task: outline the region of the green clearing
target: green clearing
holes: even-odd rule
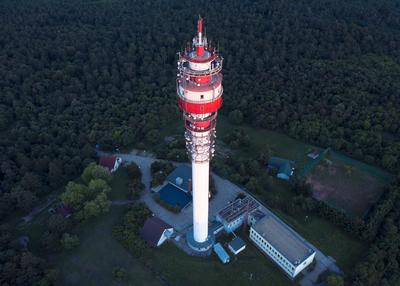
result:
[[[322,200],[335,207],[343,210],[352,215],[363,217],[370,208],[379,198],[384,188],[390,181],[383,177],[375,175],[369,172],[364,168],[357,168],[357,166],[341,160],[334,156],[328,156],[330,164],[322,163],[315,167],[310,173],[306,175],[307,182],[313,187],[313,196],[319,200]]]
[[[321,148],[293,139],[284,134],[259,128],[255,128],[245,124],[238,126],[231,124],[225,116],[218,116],[217,133],[217,137],[222,138],[225,136],[232,130],[238,127],[243,128],[246,134],[248,134],[251,140],[251,145],[246,148],[241,148],[234,154],[243,158],[255,157],[269,145],[272,155],[281,157],[295,161],[297,170],[302,169],[306,164],[310,162],[310,159],[306,156],[309,151],[313,149],[321,150]]]
[[[171,285],[178,286],[193,285],[191,286],[220,285],[243,286],[247,285],[282,286],[296,285],[296,283],[290,280],[266,257],[247,240],[246,241],[247,245],[245,250],[235,258],[230,254],[232,260],[229,264],[223,265],[214,254],[209,258],[199,258],[189,256],[170,243],[164,245],[160,248],[152,251],[151,255],[145,258],[147,264],[151,265],[157,273]],[[246,238],[242,234],[241,238]]]
[[[334,257],[341,269],[347,273],[350,273],[356,262],[360,260],[368,247],[368,243],[364,243],[348,234],[325,219],[312,215],[308,215],[307,221],[305,218],[307,214],[297,217],[289,215],[277,209],[272,210],[290,225],[306,239],[325,254]],[[252,127],[248,125],[240,125],[250,137],[251,141],[251,146],[235,151],[235,156],[243,158],[255,157],[268,145],[273,155],[290,159],[295,161],[297,170],[301,170],[313,160],[307,157],[307,152],[313,149],[323,150],[317,147],[291,138],[286,135],[276,132]],[[270,190],[263,193],[260,197],[260,201],[272,201],[279,205],[286,201],[289,201],[294,195],[290,189],[290,183],[273,177]],[[229,123],[227,117],[223,116],[218,116],[217,133],[218,139],[226,136],[233,128],[238,127]],[[378,168],[367,165],[369,169],[377,170]],[[358,162],[343,155],[341,156],[353,161]],[[224,143],[219,141],[217,144]],[[359,162],[361,164],[366,165],[366,164]]]
[[[351,273],[354,266],[362,257],[368,248],[368,244],[364,243],[348,234],[336,226],[322,218],[312,215],[303,214],[296,217],[290,216],[277,209],[273,209],[274,213],[291,226],[302,236],[322,252],[326,255],[332,256],[336,261],[340,268],[346,273]]]
[[[150,271],[131,255],[112,237],[112,229],[114,224],[118,223],[123,215],[124,206],[113,206],[108,214],[104,216],[77,227],[75,232],[78,234],[81,243],[79,247],[70,251],[65,251],[58,255],[50,257],[50,259],[62,273],[61,285],[106,285],[142,285],[157,286],[162,284],[154,277]],[[127,277],[125,281],[119,282],[113,279],[112,270],[115,267],[124,267],[127,273]]]
[[[124,206],[112,206],[109,213],[104,216],[99,217],[88,222],[77,226],[72,232],[78,234],[81,243],[79,247],[70,251],[64,251],[58,254],[51,255],[48,257],[51,264],[62,272],[60,285],[141,285],[158,286],[162,284],[154,277],[150,271],[131,255],[112,237],[112,229],[115,224],[119,222],[123,216]],[[47,220],[49,216],[46,208],[30,222],[20,224],[19,228],[20,234],[27,234],[30,238],[30,248],[36,252],[40,252],[40,240],[43,233],[46,229]],[[121,168],[113,176],[111,183],[112,190],[109,196],[111,200],[125,199],[127,194],[128,176],[125,170]],[[121,267],[125,268],[127,272],[127,276],[126,280],[119,282],[113,279],[112,270],[115,267]]]
[[[112,190],[108,195],[109,200],[122,200],[127,199],[128,193],[128,189],[129,179],[128,174],[125,168],[120,167],[117,171],[112,174],[112,179],[110,183]]]

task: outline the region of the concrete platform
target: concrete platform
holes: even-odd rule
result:
[[[206,241],[201,243],[195,241],[194,238],[193,231],[193,227],[189,228],[186,234],[186,239],[187,243],[192,250],[199,253],[199,255],[204,256],[205,251],[206,252],[210,252],[211,255],[211,253],[209,250],[211,249],[215,242],[215,236],[211,233],[209,233],[209,234]]]

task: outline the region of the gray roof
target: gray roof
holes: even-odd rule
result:
[[[239,198],[229,204],[218,212],[218,216],[225,221],[223,222],[225,223],[229,223],[235,220],[244,214],[249,213],[260,207],[260,204],[250,196],[245,196],[245,197],[241,199]]]
[[[312,254],[315,250],[302,238],[296,233],[292,230],[284,223],[274,216],[270,214],[266,214],[266,216],[257,222],[253,227],[256,232],[263,237],[278,251],[287,259],[294,265],[300,264],[302,262]]]
[[[294,167],[294,161],[293,161],[278,157],[271,157],[269,161],[268,162],[268,167],[276,168],[277,169],[279,173],[283,173],[290,177],[291,175],[292,168]]]
[[[252,212],[249,216],[253,218],[254,218],[255,221],[257,221],[264,217],[266,214],[260,210],[255,210],[257,211]]]
[[[229,241],[229,246],[235,251],[236,251],[243,247],[244,246],[246,246],[246,243],[239,237],[235,237],[230,243]]]
[[[168,175],[167,180],[169,182],[177,187],[182,189],[187,192],[188,190],[189,192],[189,182],[191,185],[192,175],[192,168],[188,166],[184,165],[181,165],[176,168],[173,172]],[[182,180],[182,184],[177,184],[176,180],[179,176]]]

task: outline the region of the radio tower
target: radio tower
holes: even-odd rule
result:
[[[190,230],[187,235],[187,240],[190,247],[198,251],[207,251],[212,245],[214,240],[213,236],[208,234],[209,181],[209,163],[214,154],[214,143],[217,112],[222,103],[222,76],[221,72],[223,60],[218,54],[218,51],[209,44],[206,37],[203,33],[203,19],[199,16],[197,28],[197,34],[193,39],[192,45],[187,46],[184,51],[179,53],[177,84],[177,92],[179,100],[179,108],[182,110],[186,129],[185,134],[186,145],[187,151],[192,163],[192,181],[193,211],[193,230]]]

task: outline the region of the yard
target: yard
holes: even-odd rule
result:
[[[339,267],[347,274],[351,273],[354,266],[362,257],[368,248],[368,244],[354,238],[336,226],[322,218],[314,215],[303,214],[296,217],[290,216],[278,210],[273,210],[275,214],[287,223],[302,236],[322,252],[326,255],[332,256],[336,261]]]
[[[70,251],[64,250],[61,253],[53,254],[48,257],[49,261],[52,265],[60,270],[61,274],[60,284],[63,285],[132,285],[142,285],[157,286],[162,285],[147,268],[125,250],[112,236],[112,229],[114,225],[120,221],[124,211],[125,206],[112,206],[109,213],[103,216],[98,217],[76,227],[73,232],[77,234],[80,240],[80,245],[76,248]],[[34,251],[40,251],[40,240],[43,233],[46,229],[46,225],[49,214],[46,209],[39,214],[31,222],[21,224],[19,228],[21,234],[27,234],[30,238],[30,248]],[[111,183],[112,190],[108,197],[113,200],[122,200],[126,199],[128,191],[128,175],[124,169],[119,169],[113,176]],[[116,281],[113,276],[112,271],[114,267],[123,267],[127,273],[127,278],[123,281]]]
[[[222,138],[232,130],[238,127],[243,128],[246,134],[249,135],[251,143],[249,147],[244,148],[242,147],[237,151],[235,155],[244,158],[255,157],[268,146],[270,149],[273,156],[277,156],[294,161],[296,164],[296,170],[302,169],[310,160],[306,155],[310,150],[314,149],[321,150],[319,148],[292,138],[284,134],[259,128],[255,128],[245,124],[238,126],[232,125],[225,116],[218,116],[217,133],[218,138]],[[217,144],[220,144],[219,140]]]
[[[325,160],[314,168],[306,177],[307,182],[313,187],[313,194],[316,199],[324,201],[337,208],[342,209],[352,215],[362,217],[378,199],[389,180],[377,175],[373,172],[369,172],[357,165],[347,163],[334,156],[328,156],[328,160]]]
[[[94,285],[98,286],[121,285],[144,285],[155,286],[162,285],[152,274],[149,270],[125,250],[121,244],[112,237],[112,227],[121,220],[124,206],[113,206],[108,214],[78,227],[76,231],[80,239],[81,243],[79,247],[70,251],[63,251],[61,254],[50,257],[50,259],[62,273],[61,285]],[[122,267],[126,270],[127,274],[126,280],[119,282],[113,278],[112,271],[113,267]]]
[[[146,263],[152,266],[157,273],[171,285],[178,286],[184,286],[188,285],[197,286],[230,285],[234,286],[261,285],[265,286],[296,285],[296,283],[290,280],[272,263],[270,259],[264,256],[246,239],[247,248],[234,259],[230,252],[231,260],[230,264],[223,265],[214,254],[209,258],[190,257],[171,243],[163,245],[160,249],[156,249],[152,251],[151,255],[146,258]]]

